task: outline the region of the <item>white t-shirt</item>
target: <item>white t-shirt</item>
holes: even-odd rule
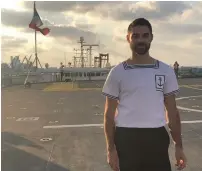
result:
[[[107,78],[103,87],[102,94],[111,98],[116,99],[119,101],[115,118],[115,122],[116,126],[121,127],[149,128],[159,127],[167,125],[166,124],[165,110],[164,103],[164,96],[168,96],[174,94],[176,94],[179,90],[178,84],[175,73],[172,67],[160,61],[156,60],[155,64],[149,65],[128,65],[125,61],[112,68]]]

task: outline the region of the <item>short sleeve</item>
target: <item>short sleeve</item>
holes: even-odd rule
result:
[[[166,81],[164,87],[164,96],[168,96],[174,94],[178,94],[179,90],[179,86],[178,83],[174,70],[171,68],[169,72],[166,76]]]
[[[117,75],[117,70],[112,69],[109,73],[107,77],[102,90],[102,94],[105,96],[108,96],[109,98],[116,99],[118,100],[119,98],[119,81],[117,76],[118,74]]]

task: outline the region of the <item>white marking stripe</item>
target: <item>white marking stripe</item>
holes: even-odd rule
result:
[[[79,125],[59,125],[47,126],[43,126],[44,129],[53,129],[68,128],[76,128],[91,127],[98,127],[103,128],[104,125],[102,124],[81,124]],[[192,109],[186,108],[179,106],[177,107],[180,109],[185,110],[198,112],[202,112],[202,110]],[[189,123],[202,123],[202,120],[194,120],[192,121],[182,121],[180,122],[184,124]],[[176,98],[176,100],[188,99],[194,97],[202,97],[202,95],[197,95],[199,96],[194,96],[184,97]]]
[[[79,125],[62,125],[48,126],[46,126],[42,127],[46,129],[49,128],[56,128],[54,129],[61,128],[74,128],[89,127],[101,127],[104,125],[102,124],[81,124]]]
[[[42,127],[45,129],[52,129],[67,128],[77,128],[92,127],[102,127],[105,125],[101,124],[83,124],[79,125],[60,125],[46,126]],[[184,124],[189,123],[202,123],[202,120],[194,120],[192,121],[182,121],[180,122]]]
[[[201,114],[202,110],[195,109],[187,108],[179,106],[178,107],[177,105],[178,109],[189,111],[198,112],[200,112]],[[176,98],[176,100],[189,99],[189,98],[198,97],[202,97],[202,95],[197,95],[199,96],[192,96],[184,97]]]
[[[181,121],[181,123],[202,123],[202,120],[194,120],[192,121]]]
[[[39,117],[27,117],[23,118],[19,118],[15,121],[35,121],[39,120]]]
[[[195,109],[187,108],[179,106],[177,106],[177,108],[183,110],[196,112],[200,112],[201,114],[202,110]]]
[[[193,89],[200,90],[202,90],[202,89],[194,87],[189,86],[187,85],[185,85],[183,86],[182,87]]]
[[[194,97],[202,97],[202,95],[197,95],[199,96],[194,96],[182,97],[176,98],[176,100],[188,99]]]

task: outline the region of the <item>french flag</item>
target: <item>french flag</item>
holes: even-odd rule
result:
[[[50,31],[50,29],[48,28],[40,28],[43,24],[43,23],[36,9],[35,2],[34,3],[34,12],[32,20],[30,24],[29,23],[29,28],[31,28],[37,31],[40,31],[43,35],[47,35]]]

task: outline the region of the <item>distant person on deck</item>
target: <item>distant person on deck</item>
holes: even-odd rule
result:
[[[131,57],[112,68],[106,79],[102,92],[106,97],[104,117],[104,128],[106,140],[107,154],[107,159],[109,164],[114,171],[171,171],[171,166],[168,151],[170,141],[168,133],[165,127],[166,125],[166,113],[169,121],[168,125],[175,145],[175,150],[176,164],[180,170],[186,167],[186,158],[184,153],[181,135],[181,127],[180,116],[176,104],[176,94],[179,89],[175,73],[172,67],[150,56],[149,51],[152,40],[153,40],[152,27],[149,21],[143,18],[138,18],[131,23],[128,28],[127,39],[132,52]]]
[[[60,64],[60,75],[61,83],[63,81],[64,71],[64,66],[62,62]]]
[[[174,68],[175,74],[178,79],[178,77],[179,65],[177,61],[176,61],[173,66]]]

